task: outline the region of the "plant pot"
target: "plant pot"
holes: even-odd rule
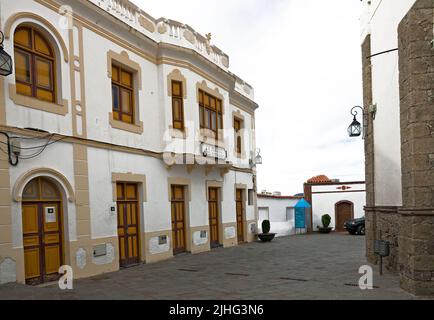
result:
[[[270,242],[275,238],[276,234],[277,233],[268,233],[264,234],[265,233],[261,234],[258,234],[259,239],[263,242]]]
[[[329,228],[319,227],[319,232],[323,234],[327,234],[331,232],[332,230],[332,228],[328,227]]]

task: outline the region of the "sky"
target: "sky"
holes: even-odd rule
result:
[[[359,138],[349,138],[346,129],[352,121],[350,111],[353,106],[362,104],[362,79],[359,17],[361,10],[360,1],[356,0],[200,0],[130,0],[155,18],[164,17],[188,24],[201,34],[212,33],[212,43],[230,56],[230,70],[255,88],[255,100],[260,106],[256,113],[256,140],[264,163],[258,167],[258,191],[279,191],[287,196],[303,192],[303,183],[311,177],[321,174],[343,181],[364,181],[364,161],[363,140]]]

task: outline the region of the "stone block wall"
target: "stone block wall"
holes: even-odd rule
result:
[[[400,210],[399,259],[399,269],[401,277],[401,284],[403,288],[417,295],[434,295],[434,95],[434,50],[432,42],[434,38],[434,0],[418,0],[401,22],[398,29],[399,42],[400,99],[402,172],[403,206]]]

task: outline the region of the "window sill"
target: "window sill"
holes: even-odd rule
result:
[[[63,99],[61,104],[53,103],[46,101],[40,100],[36,98],[22,95],[21,94],[17,94],[16,89],[16,84],[9,84],[9,96],[12,101],[17,105],[18,105],[38,110],[64,116],[68,113],[68,100]]]
[[[136,134],[142,134],[144,130],[143,129],[143,122],[139,122],[139,124],[130,124],[122,121],[116,120],[113,117],[113,113],[109,113],[109,122],[111,127],[117,129],[130,132]]]

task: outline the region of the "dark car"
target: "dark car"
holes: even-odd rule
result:
[[[365,235],[365,217],[364,217],[356,219],[350,220],[349,220],[344,223],[344,228],[352,235],[356,235],[354,234],[361,235]]]

